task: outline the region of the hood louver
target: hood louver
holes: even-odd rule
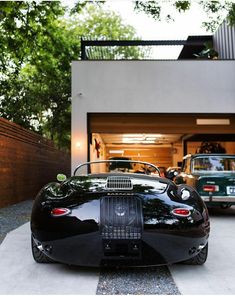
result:
[[[107,178],[106,189],[109,190],[131,190],[133,189],[133,185],[131,179],[132,178],[120,176],[112,176],[114,177],[109,177]]]

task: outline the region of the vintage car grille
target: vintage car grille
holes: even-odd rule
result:
[[[123,176],[112,176],[107,178],[106,189],[111,190],[132,190],[133,188],[133,187],[132,183],[131,178]]]
[[[101,234],[103,239],[140,239],[142,234],[143,220],[141,200],[133,196],[106,196],[101,199],[101,205],[100,209],[101,213],[101,225],[100,223],[101,230]]]

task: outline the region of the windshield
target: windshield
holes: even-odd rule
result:
[[[98,161],[85,163],[79,166],[75,169],[74,174],[75,176],[87,174],[91,174],[110,173],[114,172],[121,173],[135,173],[142,174],[159,176],[159,169],[155,166],[149,163],[136,161],[122,160],[106,160],[102,161]]]
[[[195,172],[228,172],[235,171],[235,155],[234,157],[216,156],[209,156],[203,157],[205,156],[201,157],[197,157],[193,160],[192,165],[192,171]]]

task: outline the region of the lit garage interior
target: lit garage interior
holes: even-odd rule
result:
[[[197,152],[203,142],[219,143],[225,150],[229,154],[235,154],[235,115],[221,115],[205,114],[201,115],[195,114],[104,114],[98,113],[96,114],[89,114],[88,118],[89,142],[90,142],[89,149],[90,160],[108,159],[111,157],[127,157],[133,160],[137,160],[150,162],[160,167],[180,166],[182,161],[183,156],[190,153],[193,154]]]

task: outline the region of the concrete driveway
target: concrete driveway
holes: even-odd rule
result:
[[[177,264],[170,266],[170,270],[177,286],[181,294],[235,294],[235,207],[227,210],[217,209],[210,209],[211,226],[211,230],[209,242],[209,252],[207,262],[202,266],[190,266]]]
[[[21,295],[30,294],[96,294],[96,290],[99,278],[99,269],[83,269],[71,268],[66,265],[58,264],[42,264],[38,265],[32,258],[30,244],[30,232],[29,223],[28,223],[9,233],[3,242],[0,246],[0,294],[23,294]]]
[[[43,264],[39,265],[33,261],[31,254],[30,243],[30,234],[29,223],[28,223],[9,233],[3,242],[0,246],[0,294],[92,294],[96,294],[100,274],[98,269],[78,268],[74,268],[59,264]],[[211,213],[211,234],[209,244],[209,256],[205,266],[190,266],[177,264],[169,267],[175,282],[181,294],[235,294],[235,208],[228,210],[214,210]],[[148,272],[141,275],[143,281],[154,283],[154,278],[150,280]],[[140,279],[136,278],[134,269],[132,278],[131,276],[132,286],[137,285]],[[162,277],[166,277],[163,272]],[[166,280],[165,285],[169,285]],[[161,292],[158,294],[166,294]],[[155,278],[156,286],[157,282]]]

